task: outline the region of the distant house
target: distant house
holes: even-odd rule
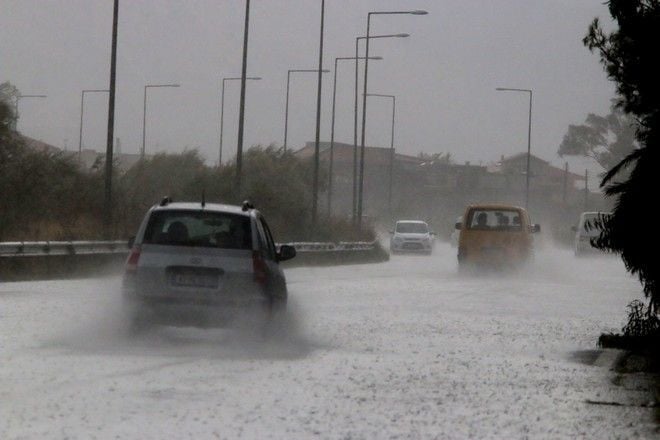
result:
[[[579,187],[584,181],[584,176],[573,173],[567,170],[558,168],[553,166],[548,162],[530,154],[530,187],[543,191],[556,191],[565,187],[569,190],[573,190]],[[509,157],[502,157],[499,165],[501,174],[512,176],[518,175],[526,178],[527,166],[527,153],[520,153]]]

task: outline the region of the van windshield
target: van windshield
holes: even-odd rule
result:
[[[252,237],[249,217],[240,215],[206,211],[174,210],[159,210],[152,213],[147,226],[143,243],[165,245],[207,247],[229,249],[252,249]]]
[[[415,222],[399,222],[396,226],[396,232],[401,233],[428,233],[428,227],[425,223]]]
[[[470,212],[467,224],[468,229],[481,230],[519,231],[523,230],[522,228],[520,212],[516,210],[498,209],[475,209]]]

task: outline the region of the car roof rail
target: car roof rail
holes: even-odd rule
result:
[[[248,200],[246,200],[242,202],[242,211],[247,211],[253,209],[255,209],[254,205]]]

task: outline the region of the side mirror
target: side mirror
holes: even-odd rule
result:
[[[293,246],[287,245],[281,245],[279,250],[277,254],[277,260],[280,261],[286,261],[291,259],[295,257],[296,255],[296,250]]]
[[[135,236],[129,237],[127,245],[129,249],[132,249],[135,241]]]
[[[530,228],[532,233],[539,233],[541,232],[541,228],[540,224],[532,224]]]
[[[577,226],[572,226],[571,229],[573,232],[577,232]]]
[[[462,229],[462,222],[456,222],[455,225],[455,229],[459,230]]]
[[[428,233],[432,236],[436,236],[436,234],[437,233],[433,232]]]

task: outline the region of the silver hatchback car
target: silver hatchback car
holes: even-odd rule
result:
[[[131,250],[126,263],[123,285],[123,296],[134,327],[138,328],[153,323],[207,327],[223,326],[235,319],[241,319],[240,313],[248,312],[252,316],[269,318],[286,307],[287,297],[286,279],[278,262],[293,258],[296,252],[292,246],[282,245],[277,249],[269,228],[263,216],[247,202],[240,206],[205,203],[173,203],[167,198],[148,211],[135,237],[130,244]]]

